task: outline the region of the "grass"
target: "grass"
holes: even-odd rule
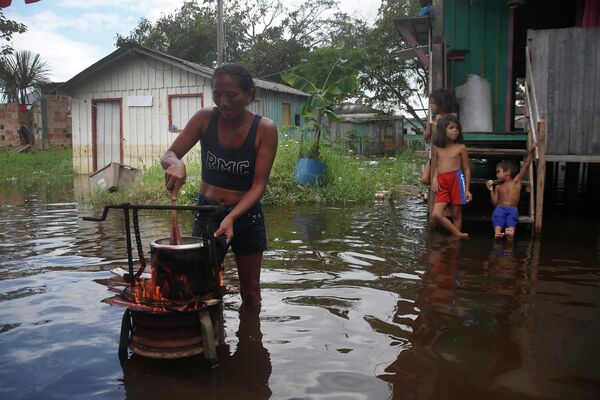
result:
[[[328,166],[324,185],[317,187],[304,187],[297,184],[293,174],[298,155],[298,145],[294,139],[284,139],[279,143],[278,153],[271,174],[267,190],[262,199],[264,205],[320,204],[330,205],[351,203],[358,204],[373,201],[376,192],[383,190],[409,189],[414,192],[418,190],[421,167],[415,163],[412,151],[408,150],[394,156],[368,160],[337,147],[321,146],[321,159]],[[159,164],[144,170],[142,185],[111,193],[103,191],[95,191],[91,199],[92,205],[119,204],[128,202],[134,204],[168,204],[169,196],[164,186],[164,173]],[[196,162],[187,165],[188,173],[192,172],[195,176],[188,176],[188,181],[180,193],[177,204],[195,204],[200,178],[200,164]]]
[[[72,158],[72,153],[70,149],[65,149],[61,150],[36,151],[24,153],[17,153],[9,151],[0,151],[0,185],[4,186],[9,185],[24,187],[29,187],[49,185],[58,185],[72,182],[73,177]]]

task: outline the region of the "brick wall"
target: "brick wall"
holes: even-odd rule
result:
[[[64,148],[69,148],[72,144],[72,134],[71,113],[70,98],[66,96],[43,95],[46,102],[47,124],[48,122],[47,143],[47,147],[51,149]],[[40,101],[36,101],[32,106],[33,121],[32,126],[32,131],[36,138],[36,148],[42,148],[42,142],[41,138],[42,132],[42,109]]]
[[[19,134],[20,124],[18,103],[5,103],[0,105],[0,148],[12,147],[16,147],[20,145],[22,141]]]

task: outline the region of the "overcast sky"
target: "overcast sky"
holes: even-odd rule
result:
[[[36,3],[26,5],[23,0],[12,0],[12,5],[2,10],[6,17],[25,24],[28,29],[26,33],[13,36],[13,47],[17,50],[29,50],[40,55],[50,65],[50,79],[56,82],[65,81],[115,50],[114,46],[116,32],[126,36],[134,27],[142,16],[154,21],[163,13],[171,13],[183,4],[183,0],[42,0]],[[340,7],[344,12],[371,22],[375,19],[380,0],[340,0]],[[298,0],[284,0],[284,4],[295,5]]]

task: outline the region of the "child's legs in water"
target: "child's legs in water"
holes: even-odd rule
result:
[[[444,215],[444,210],[448,203],[444,202],[439,202],[434,204],[432,212],[432,218],[443,227],[453,235],[458,236],[464,237],[468,237],[468,235],[463,233],[454,225],[451,220]]]
[[[463,206],[454,204],[450,206],[451,208],[452,215],[453,219],[453,223],[456,228],[460,231],[461,231],[462,227],[462,207]]]
[[[505,232],[505,234],[507,238],[513,238],[516,232],[516,227],[506,227]]]

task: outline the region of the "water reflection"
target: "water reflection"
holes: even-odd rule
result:
[[[446,333],[452,320],[457,314],[459,299],[456,289],[463,286],[463,271],[459,270],[458,263],[462,241],[438,235],[433,235],[429,239],[427,267],[422,277],[423,287],[417,292],[414,305],[418,308],[418,316],[413,320],[404,318],[406,311],[403,302],[399,302],[397,308],[399,312],[396,316],[397,321],[406,320],[413,332],[408,336],[410,344],[401,352],[396,360],[385,369],[385,373],[380,378],[393,384],[392,398],[428,399],[433,397],[440,365],[442,358],[436,351],[435,346],[440,338]]]
[[[207,360],[200,356],[176,360],[155,360],[133,355],[123,363],[123,383],[127,399],[172,398],[175,392],[177,398],[244,399],[269,399],[272,394],[268,384],[272,369],[270,355],[262,341],[263,335],[260,328],[260,307],[252,307],[240,306],[238,315],[239,325],[235,335],[238,340],[217,347],[219,366],[212,370]],[[231,348],[236,348],[232,353]]]
[[[426,231],[426,204],[414,198],[397,199],[392,206],[265,208],[270,241],[262,272],[263,304],[260,316],[242,313],[233,264],[224,276],[232,292],[225,296],[226,345],[219,347],[220,368],[211,370],[203,357],[166,362],[134,357],[122,368],[117,357],[122,310],[100,302],[110,294],[98,283],[111,277],[108,269],[127,265],[122,214],[112,212],[104,224],[82,221],[80,216],[96,214],[65,189],[44,194],[36,190],[19,193],[0,190],[0,398],[20,399],[87,398],[189,398],[380,399],[523,398],[596,399],[600,393],[600,348],[596,336],[600,329],[600,224],[591,218],[545,219],[543,238],[533,241],[524,231],[511,243],[491,240],[487,226],[467,241],[459,242]],[[139,215],[144,252],[148,253],[150,240],[170,235],[168,212]],[[180,227],[184,235],[191,231],[192,216],[180,215]]]

